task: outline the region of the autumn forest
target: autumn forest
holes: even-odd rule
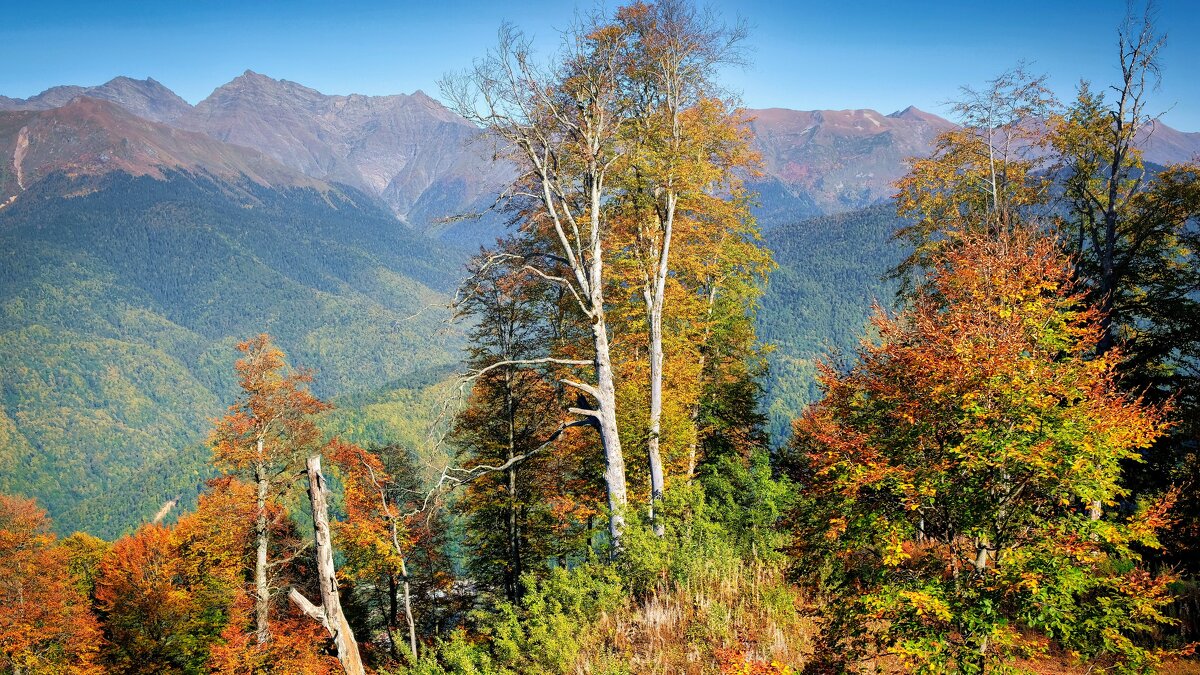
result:
[[[428,299],[339,317],[333,303],[312,315],[336,332],[458,331],[447,357],[383,341],[385,358],[429,367],[419,390],[415,366],[375,373],[358,352],[336,352],[265,323],[197,359],[237,395],[186,424],[202,430],[205,464],[191,472],[199,497],[173,498],[138,526],[121,529],[121,509],[72,511],[72,527],[99,512],[113,537],[61,531],[38,498],[42,483],[2,479],[0,501],[0,673],[497,674],[525,673],[719,673],[729,675],[864,672],[1199,672],[1200,611],[1200,162],[1148,162],[1142,148],[1156,121],[1145,97],[1158,79],[1193,75],[1159,70],[1164,29],[1136,7],[1110,37],[1114,83],[1079,84],[1072,99],[1059,100],[1033,65],[1022,64],[954,94],[955,123],[939,130],[931,153],[910,158],[886,200],[847,218],[900,252],[866,283],[845,335],[821,335],[829,346],[805,373],[777,357],[802,330],[787,283],[801,273],[789,248],[770,244],[757,219],[764,160],[751,139],[752,119],[722,75],[752,57],[746,25],[681,0],[660,0],[580,17],[548,58],[518,26],[506,25],[470,66],[441,80],[441,101],[477,129],[490,160],[508,167],[502,192],[454,218],[502,220],[504,234],[473,246],[466,268],[438,277],[433,263],[403,263],[413,280],[450,286],[448,328],[434,326]],[[407,426],[403,435],[369,423],[385,402],[328,395],[340,383],[375,379],[401,387],[385,406]],[[349,216],[364,195],[347,190],[312,199],[311,214],[333,204],[345,232],[368,232],[383,216]],[[426,261],[446,256],[436,246],[363,236],[362,250],[394,248]],[[182,471],[169,453],[185,437],[160,434],[145,447],[167,446],[150,469]],[[789,247],[815,246],[829,222],[791,232]],[[271,199],[247,188],[246,222],[258,223]],[[278,293],[279,312],[304,311],[308,297],[290,289]],[[331,270],[349,249],[320,233]],[[397,274],[372,276],[366,294],[375,299]],[[221,191],[192,176],[197,202]],[[318,372],[287,346],[325,358]],[[333,284],[310,296],[323,304],[340,292]],[[250,261],[227,273],[252,278]],[[311,236],[298,229],[270,245]]]

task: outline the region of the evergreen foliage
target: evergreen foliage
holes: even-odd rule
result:
[[[891,204],[883,204],[843,214],[816,218],[768,230],[764,237],[779,268],[771,276],[757,316],[760,338],[772,347],[768,355],[770,370],[763,407],[769,417],[768,431],[774,444],[783,444],[790,435],[790,423],[807,405],[821,398],[817,379],[819,361],[824,357],[852,352],[868,330],[873,305],[891,306],[897,285],[883,278],[902,260],[904,247],[892,239],[901,222]]]
[[[172,174],[164,181],[115,173],[101,179],[47,177],[0,214],[0,396],[0,490],[39,496],[62,533],[81,528],[111,538],[149,519],[162,503],[180,496],[188,506],[211,473],[203,440],[207,424],[232,397],[234,382],[226,365],[235,342],[268,328],[300,362],[321,372],[321,394],[374,392],[403,376],[453,364],[456,337],[441,330],[438,306],[455,282],[454,255],[404,228],[360,196],[274,189],[252,183],[232,185],[203,176]]]

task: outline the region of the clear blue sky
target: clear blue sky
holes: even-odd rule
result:
[[[0,94],[24,98],[55,84],[97,85],[115,76],[154,77],[193,103],[246,69],[302,83],[327,93],[406,93],[421,89],[437,97],[437,80],[446,71],[461,68],[495,41],[495,29],[504,19],[524,27],[548,50],[556,45],[556,29],[568,24],[577,7],[592,8],[590,0],[580,2],[537,0],[526,2],[438,0],[385,2],[166,0],[160,3],[37,0],[7,3],[0,29]],[[1004,0],[997,2],[890,0],[745,0],[719,0],[712,5],[725,16],[744,18],[751,27],[752,66],[727,72],[726,82],[750,107],[829,108],[873,108],[886,113],[911,105],[942,114],[961,84],[978,85],[1023,58],[1051,77],[1052,87],[1067,97],[1080,77],[1103,85],[1116,77],[1115,29],[1125,11],[1125,0]],[[1170,36],[1162,59],[1164,79],[1152,102],[1168,124],[1185,131],[1200,131],[1200,0],[1158,0],[1159,27]]]

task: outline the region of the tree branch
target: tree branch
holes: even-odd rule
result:
[[[328,630],[329,628],[328,621],[324,611],[312,603],[306,598],[293,586],[288,595],[289,600],[306,615],[315,620]]]
[[[565,359],[553,357],[544,357],[535,359],[518,359],[506,360],[497,362],[478,370],[469,372],[463,379],[476,379],[489,372],[498,368],[517,365],[533,365],[550,364],[580,366],[593,365],[592,361],[573,359]]]

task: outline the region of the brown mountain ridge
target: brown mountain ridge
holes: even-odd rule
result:
[[[60,86],[24,100],[0,97],[0,124],[0,204],[16,195],[20,186],[57,168],[78,172],[124,170],[138,175],[154,172],[157,165],[229,175],[240,172],[260,183],[303,184],[302,177],[320,185],[340,182],[378,200],[414,230],[445,235],[452,216],[485,211],[498,190],[512,178],[512,167],[491,162],[491,149],[474,126],[422,92],[385,96],[329,95],[291,81],[276,79],[248,70],[193,106],[154,80],[119,77],[97,87]],[[911,107],[885,115],[870,109],[801,111],[779,108],[748,110],[756,148],[764,160],[764,175],[754,186],[760,194],[759,220],[767,227],[817,215],[839,213],[888,200],[893,183],[907,171],[906,159],[930,153],[937,135],[954,124],[936,115]],[[1146,160],[1161,165],[1200,156],[1200,133],[1184,133],[1157,122],[1143,141]],[[486,241],[499,230],[499,215],[465,227],[475,229],[468,239]]]
[[[289,168],[255,150],[218,141],[202,133],[183,130],[136,116],[116,103],[78,95],[62,106],[48,109],[0,112],[0,190],[0,203],[11,199],[51,173],[61,172],[71,176],[99,176],[116,170],[135,176],[150,176],[162,179],[164,169],[206,174],[231,181],[247,178],[262,185],[273,187],[308,187],[323,190],[334,189],[329,184]]]

